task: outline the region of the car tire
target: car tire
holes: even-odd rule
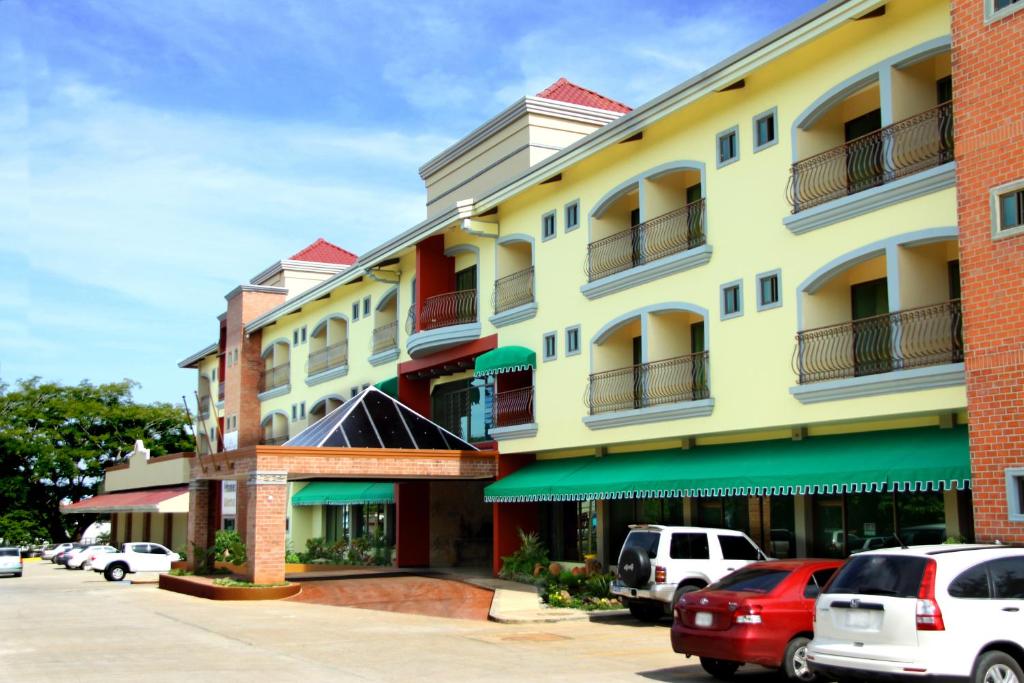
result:
[[[632,616],[641,621],[649,623],[654,623],[659,621],[664,615],[664,609],[661,603],[652,601],[643,601],[633,600],[628,603],[628,608]]]
[[[717,659],[708,657],[700,657],[700,663],[703,669],[714,678],[725,681],[731,680],[742,663],[733,661]]]
[[[1018,683],[1024,683],[1024,672],[1019,662],[1007,653],[998,650],[994,650],[982,654],[976,661],[972,676],[972,683],[992,683],[1010,680],[1010,675],[1015,676]]]
[[[801,636],[797,636],[791,640],[787,646],[783,659],[783,670],[788,679],[805,683],[813,682],[818,680],[818,675],[810,670],[806,657],[806,649],[811,639]]]
[[[673,596],[671,607],[673,609],[679,601],[682,596],[687,593],[700,590],[704,587],[691,584],[686,584],[684,585],[680,585],[676,590]]]
[[[106,580],[111,581],[121,581],[126,577],[127,573],[126,568],[121,564],[113,564],[106,568],[103,573]]]

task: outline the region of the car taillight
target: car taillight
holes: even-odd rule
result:
[[[665,567],[657,566],[655,568],[655,582],[660,584],[666,582],[666,576],[667,572]]]
[[[735,623],[740,624],[762,624],[761,609],[760,605],[750,605],[739,608],[736,613],[734,619]]]
[[[936,567],[936,561],[928,559],[924,570],[919,590],[916,611],[916,623],[918,631],[944,631],[944,623],[941,611],[935,599]]]

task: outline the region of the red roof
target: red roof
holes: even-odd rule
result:
[[[347,265],[353,265],[357,259],[356,255],[319,237],[315,242],[290,257],[290,260]]]
[[[70,505],[62,506],[61,511],[65,513],[72,512],[84,512],[131,511],[150,512],[157,511],[158,504],[175,497],[188,493],[188,485],[184,485],[137,491],[128,491],[97,495]]]
[[[537,97],[561,101],[615,112],[626,113],[633,111],[631,107],[602,95],[596,92],[577,85],[562,77],[547,88],[538,93]]]

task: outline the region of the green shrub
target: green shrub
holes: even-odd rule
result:
[[[235,530],[222,530],[217,531],[215,535],[214,555],[217,560],[223,561],[237,565],[245,564],[247,560],[247,552],[246,547],[239,533]]]
[[[534,578],[534,568],[538,565],[543,566],[545,575],[549,562],[548,550],[541,542],[537,533],[526,533],[521,529],[517,529],[520,540],[520,548],[509,556],[502,558],[502,568],[498,575],[504,578],[514,580],[524,580],[532,583]]]
[[[231,578],[219,578],[213,580],[213,584],[215,585],[227,587],[250,588],[260,588],[284,586],[289,585],[286,581],[272,583],[258,584]]]
[[[185,569],[172,569],[167,573],[172,576],[191,576],[195,574],[192,571]]]

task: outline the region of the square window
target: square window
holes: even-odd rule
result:
[[[720,168],[737,160],[739,156],[738,141],[738,128],[734,127],[717,135],[717,152],[716,156],[717,166]]]
[[[364,318],[370,315],[371,303],[371,298],[368,296],[363,299],[362,314]]]
[[[300,331],[301,333],[300,337],[301,339],[301,343],[306,343],[307,339],[307,327],[303,326]]]
[[[990,189],[990,198],[992,217],[992,232],[994,240],[1015,235],[1024,234],[1024,179]]]
[[[736,317],[741,316],[743,312],[742,307],[742,280],[737,280],[721,286],[720,291],[721,319],[724,320]]]
[[[773,109],[758,115],[754,119],[754,127],[753,131],[754,139],[754,151],[757,152],[768,147],[773,145],[778,141],[776,120],[777,118],[776,109]]]
[[[758,311],[781,306],[780,271],[777,270],[765,273],[761,273],[757,275],[758,289]]]
[[[305,419],[306,417],[306,406],[305,402],[301,402],[299,406],[299,419]]]
[[[358,301],[352,304],[352,320],[355,321],[359,319],[360,315],[360,304]]]
[[[543,360],[545,361],[554,360],[557,355],[557,337],[555,332],[550,332],[543,335]]]
[[[553,211],[546,214],[542,217],[542,239],[546,240],[554,238],[556,235],[556,219],[555,212]]]
[[[579,227],[579,201],[573,201],[565,206],[565,232],[569,232]]]
[[[565,346],[565,356],[575,355],[580,353],[580,327],[577,325],[566,329]]]
[[[1020,522],[1024,522],[1024,468],[1010,468],[1005,470],[1008,516],[1010,521]]]
[[[1024,0],[984,0],[985,4],[985,21],[986,23],[998,20],[1021,9],[1024,9]]]

